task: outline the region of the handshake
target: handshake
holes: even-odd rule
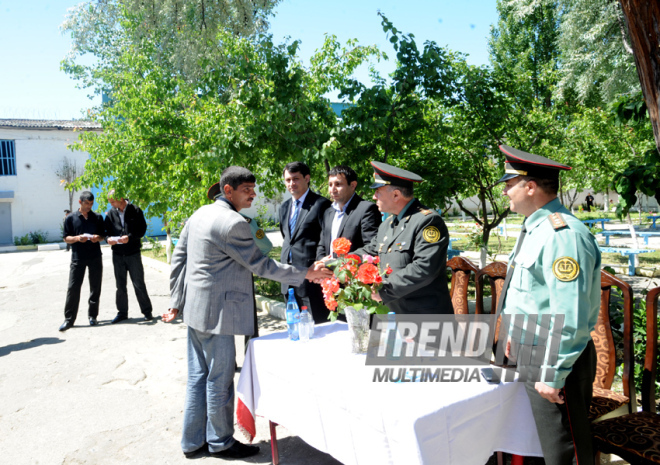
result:
[[[305,278],[309,281],[319,284],[325,279],[332,277],[334,275],[332,270],[327,267],[324,261],[317,261],[311,266],[310,266],[306,275]]]

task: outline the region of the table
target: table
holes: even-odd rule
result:
[[[421,464],[484,465],[495,450],[526,456],[542,456],[541,450],[524,385],[516,382],[491,385],[484,382],[454,383],[372,383],[374,367],[365,367],[365,356],[350,354],[346,323],[337,322],[317,326],[315,338],[306,343],[288,341],[285,331],[250,340],[237,388],[238,403],[237,418],[240,427],[254,433],[254,417],[259,415],[285,427],[312,446],[331,455],[344,464]]]
[[[600,247],[600,251],[603,253],[619,253],[623,256],[628,256],[629,262],[629,269],[628,276],[635,276],[635,257],[637,254],[654,252],[653,250],[647,249],[631,249],[627,248],[605,247]]]
[[[603,218],[599,219],[585,220],[581,221],[586,225],[589,225],[589,227],[593,227],[593,225],[600,222],[601,224],[601,229],[605,230],[605,222],[610,222],[611,220],[612,219]]]
[[[656,221],[659,217],[660,219],[660,215],[651,215],[653,216],[648,216],[645,218],[650,219],[651,219],[653,223],[652,224],[651,229],[656,229]]]

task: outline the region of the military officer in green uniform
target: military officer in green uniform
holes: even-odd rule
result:
[[[273,247],[271,242],[266,235],[264,230],[258,226],[257,222],[252,218],[240,213],[245,219],[249,223],[252,234],[257,245],[261,252],[265,255],[267,255]],[[256,298],[254,304],[254,325],[255,331],[254,335],[244,335],[244,341],[245,351],[247,351],[248,344],[250,339],[253,338],[259,337],[257,318],[257,313]],[[219,185],[219,181],[210,187],[207,193],[207,197],[211,200],[215,201],[216,197],[221,194]]]
[[[375,299],[380,300],[394,313],[422,314],[439,313],[449,314],[453,313],[446,277],[446,259],[449,241],[449,235],[443,220],[438,213],[423,206],[414,196],[413,185],[424,180],[414,173],[381,162],[372,162],[374,173],[374,182],[370,187],[376,190],[373,197],[381,213],[390,213],[388,217],[379,227],[377,235],[368,244],[352,253],[360,255],[367,254],[379,257],[381,270],[391,267],[393,272],[383,278],[383,285]]]
[[[596,365],[595,349],[590,335],[597,321],[600,302],[600,275],[601,257],[597,242],[586,226],[561,205],[557,197],[559,172],[571,168],[548,159],[503,145],[499,148],[505,153],[506,161],[505,175],[497,182],[506,182],[504,193],[509,197],[511,211],[519,213],[526,217],[515,248],[509,259],[509,268],[498,310],[503,315],[536,315],[539,322],[543,315],[565,315],[556,362],[545,369],[539,379],[527,380],[525,384],[535,420],[546,464],[553,465],[574,463],[593,464],[594,459],[591,442],[588,414]],[[515,359],[516,341],[509,339],[507,354]]]

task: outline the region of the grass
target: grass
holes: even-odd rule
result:
[[[162,262],[167,263],[167,259],[165,249],[165,247],[162,247],[158,249],[143,249],[142,251],[142,255],[150,258],[158,260]]]

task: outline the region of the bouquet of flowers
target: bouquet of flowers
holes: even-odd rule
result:
[[[332,242],[333,250],[339,257],[334,265],[334,277],[325,279],[321,284],[326,307],[330,310],[329,319],[334,322],[337,318],[338,313],[344,313],[344,309],[350,305],[358,311],[364,308],[369,313],[387,314],[388,310],[386,306],[372,298],[372,293],[376,293],[382,286],[384,276],[393,272],[389,266],[381,273],[378,266],[379,258],[364,254],[361,258],[357,255],[348,253],[351,247],[351,243],[348,239],[339,237]]]

